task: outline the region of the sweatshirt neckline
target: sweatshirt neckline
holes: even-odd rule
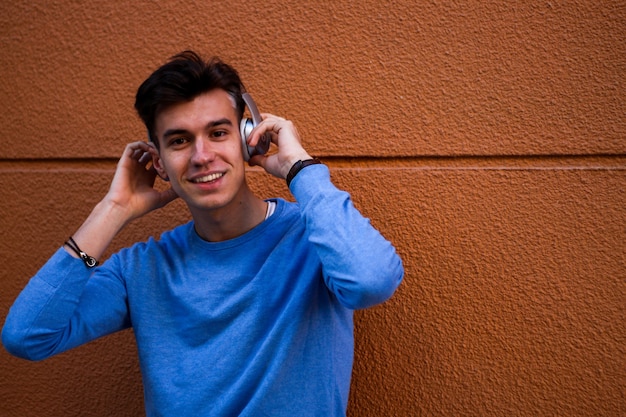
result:
[[[188,234],[190,241],[194,246],[201,247],[208,250],[220,250],[227,249],[243,245],[252,240],[256,239],[267,231],[277,220],[282,214],[285,208],[286,201],[279,198],[266,199],[277,203],[274,213],[268,218],[244,234],[228,240],[217,242],[212,242],[204,240],[203,238],[199,236],[195,228],[195,224],[194,220],[189,223]]]

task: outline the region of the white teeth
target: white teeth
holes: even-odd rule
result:
[[[196,183],[201,183],[210,182],[215,180],[223,176],[223,173],[215,173],[209,175],[194,179],[193,182]]]

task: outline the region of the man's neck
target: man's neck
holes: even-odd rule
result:
[[[258,225],[265,219],[267,208],[267,202],[257,197],[251,192],[247,192],[226,206],[206,211],[192,210],[192,215],[194,220],[196,232],[202,239],[212,242],[218,242],[228,240],[242,235]]]

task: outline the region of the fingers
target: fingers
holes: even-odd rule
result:
[[[271,114],[263,113],[264,120],[256,126],[252,132],[247,144],[253,147],[257,145],[263,134],[270,134],[272,142],[278,146],[278,152],[280,156],[291,154],[295,152],[302,153],[303,149],[301,143],[300,135],[295,126],[291,121]]]
[[[263,121],[256,126],[253,131],[248,142],[249,146],[256,146],[262,135],[269,133],[272,137],[272,141],[278,148],[277,152],[272,154],[260,155],[255,156],[250,159],[249,164],[260,166],[269,173],[280,178],[284,178],[291,167],[297,160],[311,159],[306,151],[302,146],[300,136],[294,124],[289,120],[267,113],[262,113]]]
[[[251,136],[250,145],[252,146],[256,146],[261,136],[265,133],[270,133],[273,142],[278,145],[281,138],[281,130],[284,137],[287,130],[290,129],[293,136],[298,140],[297,133],[291,122],[281,117],[273,115],[264,112],[261,116],[265,119],[256,127]]]
[[[122,157],[119,163],[123,163],[125,158],[128,160],[134,161],[148,170],[152,169],[152,167],[148,168],[148,164],[153,160],[153,156],[158,156],[158,152],[153,144],[144,142],[138,142],[140,141],[127,144],[126,148]]]
[[[150,148],[154,148],[154,145],[148,144],[150,143],[139,141],[135,141],[137,142],[132,142],[127,144],[125,150],[125,155],[130,156],[132,156],[140,152],[150,152]]]
[[[142,152],[139,157],[138,160],[139,163],[145,165],[150,161],[152,160],[152,156],[151,153],[147,152]]]

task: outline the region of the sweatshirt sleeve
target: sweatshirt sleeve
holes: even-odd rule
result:
[[[102,267],[91,270],[85,267],[84,263],[68,254],[64,249],[60,248],[29,282],[15,301],[8,314],[2,332],[2,342],[8,352],[19,357],[31,360],[41,360],[57,354],[128,326],[128,318],[123,285],[119,279],[110,277],[100,271]]]
[[[329,169],[323,164],[306,167],[291,181],[290,190],[299,203],[310,241],[316,249],[321,260],[326,284],[344,306],[351,309],[363,309],[380,303],[391,297],[403,278],[404,272],[402,262],[392,244],[382,236],[354,206],[349,194],[336,188],[331,182]]]

